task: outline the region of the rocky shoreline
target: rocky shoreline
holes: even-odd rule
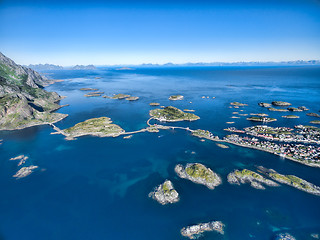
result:
[[[275,187],[280,185],[273,181],[266,178],[259,174],[247,169],[243,169],[242,171],[238,170],[234,170],[234,171],[228,174],[227,178],[229,183],[238,185],[248,183],[254,188],[259,189],[265,189],[264,185],[271,186]]]
[[[115,137],[119,136],[125,132],[121,127],[117,125],[112,123],[111,119],[106,117],[102,117],[98,118],[95,118],[89,119],[83,122],[78,123],[72,127],[62,130],[57,129],[58,133],[62,134],[66,136],[66,140],[73,140],[78,137],[88,135],[102,137]]]
[[[175,203],[179,201],[179,195],[177,191],[175,190],[173,185],[171,181],[170,180],[166,180],[166,181],[155,188],[154,191],[153,191],[149,193],[149,197],[151,197],[158,202],[163,205],[171,203]]]
[[[196,239],[200,237],[202,233],[206,232],[207,231],[215,231],[221,234],[224,234],[224,230],[225,226],[221,221],[212,221],[210,222],[205,223],[201,223],[194,225],[188,226],[181,229],[181,235],[190,239]]]
[[[280,174],[274,170],[272,169],[268,169],[261,166],[260,165],[259,169],[261,172],[265,174],[272,179],[280,183],[282,183],[293,187],[299,190],[304,191],[308,193],[320,196],[320,187],[313,184],[305,180],[293,175],[284,175]]]

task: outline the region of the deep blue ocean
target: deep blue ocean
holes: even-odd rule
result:
[[[230,185],[225,178],[231,170],[246,168],[254,170],[257,165],[273,168],[280,173],[295,175],[320,186],[320,169],[302,165],[265,152],[229,145],[230,149],[223,149],[209,141],[202,142],[183,130],[162,130],[158,133],[136,133],[131,139],[115,138],[81,137],[74,141],[66,141],[62,135],[49,135],[54,130],[49,126],[40,126],[17,131],[0,132],[0,139],[4,139],[0,149],[0,240],[60,240],[69,239],[86,240],[119,239],[142,240],[172,240],[183,239],[179,232],[182,227],[197,223],[218,220],[226,223],[225,236],[212,232],[204,234],[203,239],[227,239],[236,240],[259,239],[273,239],[277,233],[288,232],[300,240],[313,239],[311,233],[320,233],[320,197],[303,192],[285,185],[277,188],[268,187],[264,190],[258,190],[246,185]],[[150,102],[158,102],[162,105],[195,110],[195,114],[201,117],[199,121],[174,123],[169,125],[206,129],[221,137],[227,134],[223,129],[232,126],[241,128],[255,124],[246,120],[246,115],[234,120],[232,112],[247,113],[266,113],[279,120],[267,125],[292,127],[298,124],[307,124],[316,118],[306,116],[306,112],[296,112],[300,119],[285,119],[281,116],[289,113],[273,112],[258,106],[257,102],[270,102],[274,100],[289,101],[294,107],[305,106],[314,112],[320,111],[320,67],[190,67],[160,68],[140,68],[129,70],[118,70],[114,68],[99,68],[95,70],[64,70],[43,72],[50,78],[66,80],[49,86],[45,89],[67,96],[60,104],[70,104],[57,112],[70,114],[67,118],[55,125],[63,129],[89,118],[107,116],[127,131],[137,130],[145,127],[151,109]],[[176,176],[174,169],[176,163],[201,162],[223,177],[223,184],[212,190]],[[165,180],[170,178],[180,195],[180,202],[163,206],[148,197],[148,193]],[[39,166],[38,170],[26,177],[18,180],[12,177],[18,170],[17,162],[8,160],[20,154],[30,156],[28,163]],[[140,97],[138,101],[113,100],[100,97],[85,98],[81,87],[97,88],[107,95],[124,93]],[[237,109],[229,108],[229,103],[234,101],[246,103],[250,106]],[[185,98],[181,101],[169,101],[168,96],[181,93]],[[225,122],[235,121],[231,126]]]

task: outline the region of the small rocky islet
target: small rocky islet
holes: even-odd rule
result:
[[[283,116],[282,117],[282,118],[293,119],[301,118],[299,116],[295,115],[285,115]]]
[[[262,107],[269,108],[271,107],[271,104],[269,103],[268,103],[261,102],[257,104]]]
[[[212,221],[205,223],[201,223],[189,226],[182,228],[180,232],[182,236],[187,237],[190,239],[197,239],[205,232],[211,231],[215,231],[221,234],[225,234],[224,233],[225,224],[224,224],[220,221]]]
[[[20,168],[16,174],[12,176],[15,177],[17,179],[23,178],[29,175],[33,172],[34,169],[38,168],[38,166],[30,165],[32,166],[24,167]]]
[[[132,96],[125,98],[125,100],[130,101],[135,101],[139,99],[140,98],[135,96]]]
[[[96,91],[100,89],[94,88],[80,88],[81,91]]]
[[[214,188],[222,183],[222,181],[219,175],[214,172],[209,168],[208,168],[202,164],[198,163],[189,163],[184,166],[180,164],[176,165],[175,170],[175,171],[180,178],[182,178],[187,179],[195,183],[204,185],[210,189],[214,189]]]
[[[271,104],[275,106],[281,106],[282,107],[287,106],[291,106],[292,104],[288,102],[282,101],[272,101],[272,103]]]
[[[230,105],[232,106],[236,106],[240,107],[241,105],[241,107],[244,106],[248,106],[248,104],[246,104],[238,102],[231,102]]]
[[[153,102],[148,105],[152,106],[160,106],[160,104],[161,103]]]
[[[165,182],[156,187],[153,191],[149,193],[149,197],[151,197],[158,202],[163,205],[165,205],[171,203],[175,203],[179,201],[179,195],[177,191],[175,190],[173,185],[171,181],[170,180],[166,180]]]
[[[180,95],[171,95],[169,98],[169,100],[175,101],[179,100],[183,100],[184,98],[184,96]]]
[[[309,116],[316,117],[320,118],[320,115],[316,113],[308,113],[305,115]]]
[[[269,111],[282,112],[289,112],[289,110],[287,109],[281,108],[277,108],[272,107],[268,108]]]
[[[295,240],[297,239],[288,233],[281,233],[279,235],[278,233],[275,237],[275,240]]]
[[[100,91],[96,91],[94,92],[90,92],[84,95],[86,97],[99,97],[103,94],[105,93]]]

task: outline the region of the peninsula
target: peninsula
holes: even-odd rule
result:
[[[67,115],[53,112],[61,107],[58,103],[63,98],[54,92],[47,92],[43,87],[51,82],[47,78],[43,77],[38,73],[31,69],[17,64],[7,57],[0,53],[0,130],[12,130],[21,129],[33,126],[47,124],[57,122],[68,116]]]

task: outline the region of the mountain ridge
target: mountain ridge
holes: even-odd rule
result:
[[[9,130],[22,129],[28,127],[56,122],[61,120],[67,116],[66,114],[57,113],[53,112],[61,107],[58,103],[63,97],[55,92],[49,92],[44,89],[45,86],[50,84],[51,81],[41,75],[32,69],[17,64],[12,60],[4,55],[0,51],[0,130]]]

